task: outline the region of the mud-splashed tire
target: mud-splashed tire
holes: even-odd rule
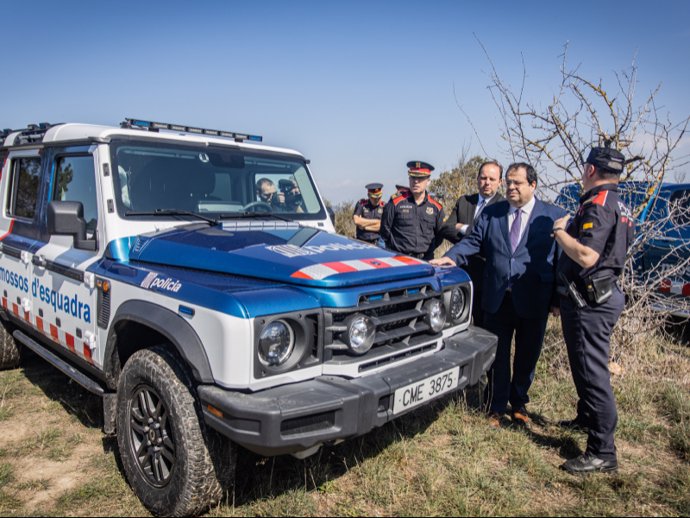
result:
[[[117,434],[119,450],[126,477],[134,492],[149,511],[156,516],[187,516],[200,514],[220,501],[234,480],[236,452],[231,443],[206,427],[203,421],[191,378],[179,359],[162,345],[138,351],[129,358],[122,371],[118,387]]]
[[[12,328],[8,323],[0,321],[0,370],[12,369],[18,366],[20,361],[20,349],[19,345],[15,340],[11,333]]]

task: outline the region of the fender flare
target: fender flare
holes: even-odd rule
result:
[[[149,327],[166,337],[189,367],[195,380],[202,383],[213,383],[214,381],[210,364],[203,345],[198,335],[189,323],[182,317],[170,310],[150,302],[139,300],[131,300],[122,304],[118,309],[111,323],[107,342],[106,359],[112,358],[113,350],[116,341],[111,339],[117,324],[123,320],[135,322]]]

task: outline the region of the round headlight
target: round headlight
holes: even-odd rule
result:
[[[446,320],[446,310],[444,304],[438,299],[431,299],[425,303],[424,308],[426,312],[425,320],[433,332],[436,333],[440,332],[444,327]]]
[[[460,320],[463,314],[465,307],[465,295],[462,289],[458,287],[456,287],[451,290],[449,305],[449,314],[451,321],[456,321]]]
[[[360,355],[365,353],[370,350],[373,345],[375,336],[376,329],[370,318],[364,315],[354,315],[347,320],[347,329],[344,338],[349,348],[356,354]]]
[[[294,350],[295,340],[294,330],[284,320],[276,320],[266,325],[262,330],[259,337],[259,360],[264,366],[271,367],[277,367],[285,363]]]

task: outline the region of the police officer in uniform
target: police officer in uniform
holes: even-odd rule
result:
[[[371,183],[366,185],[368,197],[358,201],[354,209],[353,218],[356,228],[356,239],[380,246],[384,245],[379,233],[382,215],[385,204],[382,200],[382,183]]]
[[[396,192],[391,195],[391,200],[409,192],[409,187],[404,185],[397,184],[395,185],[396,189]]]
[[[584,165],[582,181],[584,191],[575,217],[569,222],[569,214],[555,221],[552,233],[563,252],[558,263],[560,306],[563,333],[566,342],[571,370],[578,396],[576,419],[561,422],[560,425],[588,431],[587,448],[583,454],[564,463],[561,468],[571,473],[583,473],[615,471],[618,467],[614,437],[617,420],[617,412],[608,369],[611,332],[624,307],[625,298],[618,284],[618,279],[624,268],[627,250],[633,239],[634,223],[631,213],[621,200],[618,191],[619,176],[624,170],[625,160],[620,151],[607,147],[593,147]]]
[[[418,258],[429,260],[433,258],[434,251],[442,238],[440,237],[444,219],[443,207],[427,193],[427,189],[431,173],[435,168],[429,164],[419,161],[407,162],[409,182],[409,190],[390,200],[385,206],[381,223],[381,235],[385,242],[388,249]]]

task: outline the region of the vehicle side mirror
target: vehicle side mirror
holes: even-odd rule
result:
[[[48,232],[52,235],[73,235],[74,247],[78,249],[96,251],[96,239],[86,239],[86,223],[83,216],[83,205],[81,202],[67,201],[51,201],[48,206]]]

